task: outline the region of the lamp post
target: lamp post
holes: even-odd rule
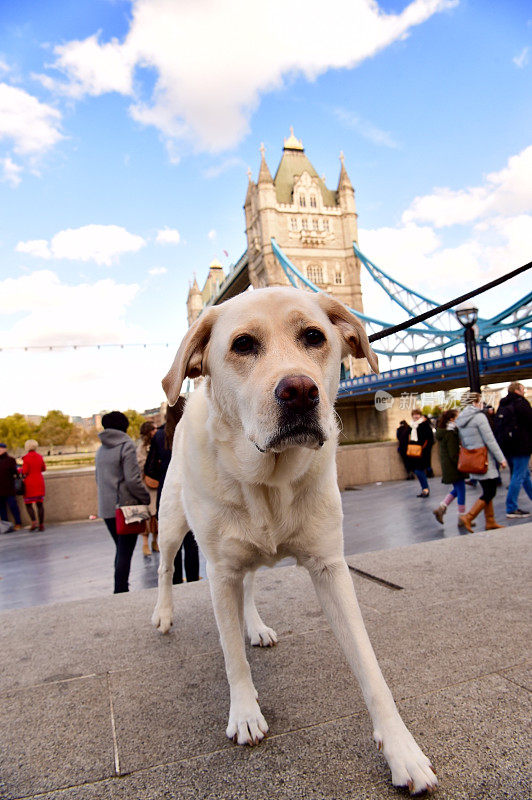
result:
[[[464,336],[469,385],[470,385],[470,391],[480,393],[480,379],[475,332],[474,328],[478,318],[478,310],[473,304],[465,303],[455,309],[455,313],[458,320],[464,329]]]

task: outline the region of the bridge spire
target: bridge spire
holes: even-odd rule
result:
[[[265,148],[264,143],[261,143],[260,149],[261,155],[261,162],[257,184],[259,185],[263,185],[266,183],[273,185],[273,180],[265,158]]]

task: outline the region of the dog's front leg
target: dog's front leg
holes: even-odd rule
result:
[[[374,726],[373,735],[378,747],[383,753],[392,771],[392,781],[395,786],[407,786],[412,793],[433,790],[438,782],[429,762],[402,721],[390,691],[383,677],[364,625],[347,564],[343,558],[331,561],[319,558],[308,558],[304,564],[309,571],[322,607],[359,683]]]
[[[268,730],[268,726],[260,710],[257,700],[257,695],[252,680],[250,667],[246,658],[242,626],[243,608],[243,575],[235,572],[228,573],[225,569],[207,564],[207,569],[214,611],[220,635],[230,692],[230,712],[226,735],[239,744],[256,744],[263,739]]]

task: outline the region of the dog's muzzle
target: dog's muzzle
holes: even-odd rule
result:
[[[268,441],[263,449],[256,445],[261,452],[270,451],[275,451],[279,452],[288,448],[297,446],[317,449],[322,446],[326,438],[318,419],[319,393],[318,387],[310,377],[302,375],[286,377],[280,380],[274,391],[276,400],[280,408],[278,429]]]

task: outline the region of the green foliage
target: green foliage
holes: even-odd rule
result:
[[[27,421],[22,414],[16,413],[0,419],[0,441],[5,442],[9,450],[23,447],[25,442],[29,439],[36,438],[36,434],[37,426]]]
[[[58,410],[50,410],[43,419],[37,429],[36,437],[40,445],[52,446],[65,444],[75,426],[69,421],[68,417]]]
[[[134,410],[130,409],[124,412],[129,421],[129,425],[127,433],[134,441],[138,439],[140,435],[140,428],[142,424],[146,421],[145,417]]]

